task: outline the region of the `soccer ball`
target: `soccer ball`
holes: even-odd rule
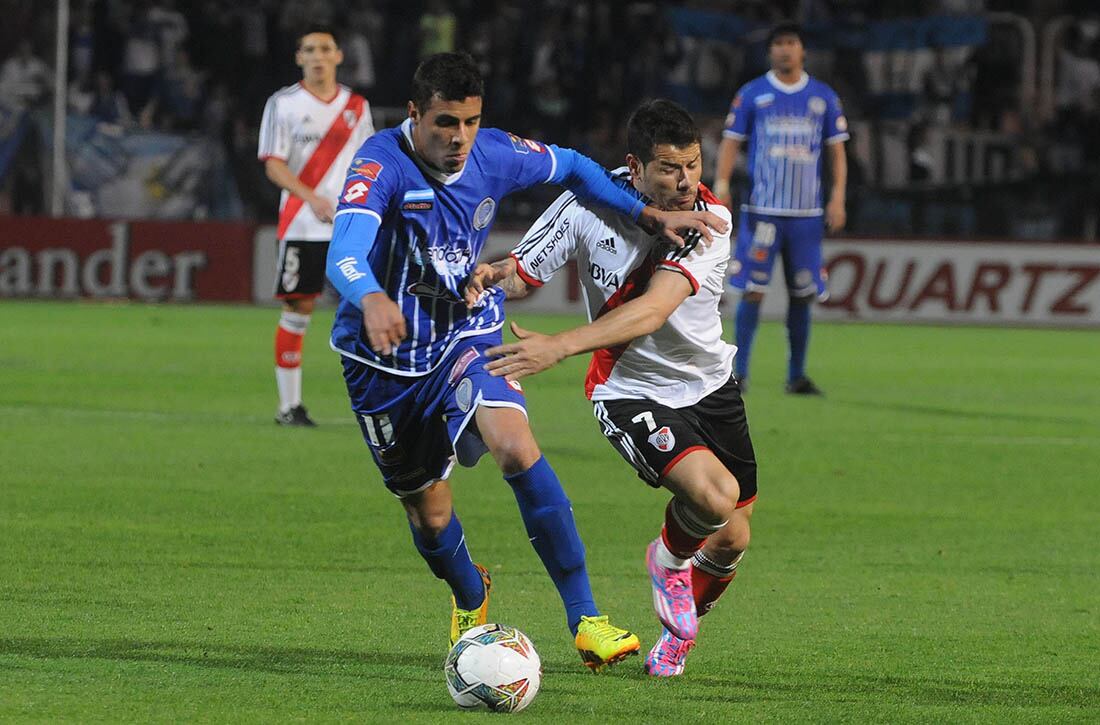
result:
[[[466,709],[486,707],[493,711],[516,712],[524,709],[533,701],[540,687],[542,673],[540,659],[529,638],[516,628],[497,624],[486,624],[470,630],[457,641],[447,656],[444,666],[448,690],[459,707]]]

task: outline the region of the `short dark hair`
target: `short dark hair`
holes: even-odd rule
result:
[[[340,39],[334,28],[330,26],[321,24],[312,24],[304,27],[298,34],[296,40],[296,48],[300,50],[303,38],[311,34],[327,34],[331,36],[338,48],[340,43]]]
[[[627,124],[627,151],[645,164],[655,158],[654,150],[657,145],[666,144],[684,148],[694,143],[701,143],[701,134],[692,116],[680,105],[672,101],[664,99],[656,99],[642,105],[633,112]]]
[[[769,49],[778,37],[786,35],[793,35],[797,37],[800,43],[804,43],[803,31],[801,25],[795,22],[788,21],[779,23],[772,27],[767,36],[766,47]]]
[[[448,52],[431,55],[419,64],[413,76],[412,91],[412,101],[420,111],[426,110],[436,96],[445,101],[461,101],[468,97],[482,97],[484,93],[483,79],[474,59],[466,52]]]

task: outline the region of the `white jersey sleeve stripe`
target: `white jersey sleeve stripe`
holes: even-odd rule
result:
[[[332,217],[335,218],[345,214],[365,214],[373,217],[381,224],[382,220],[379,214],[373,210],[353,208],[347,208],[336,212]]]

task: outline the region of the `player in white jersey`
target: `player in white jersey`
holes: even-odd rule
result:
[[[531,287],[541,286],[573,256],[578,262],[590,324],[548,337],[511,325],[520,342],[491,348],[487,354],[499,357],[487,366],[491,373],[516,379],[545,370],[569,355],[594,352],[584,388],[605,436],[648,484],[672,491],[660,536],[649,545],[646,556],[657,614],[665,629],[646,660],[646,671],[655,676],[678,676],[698,633],[697,615],[707,612],[731,581],[749,540],[749,523],[756,494],[756,463],[738,383],[731,375],[736,348],[723,341],[719,307],[730,250],[730,235],[715,235],[709,248],[696,239],[683,248],[673,248],[640,230],[620,215],[586,204],[566,192],[543,214],[508,258],[492,265],[479,265],[467,289],[467,302],[472,305],[487,286],[499,284],[509,298],[523,297]],[[640,107],[628,123],[628,167],[617,176],[664,210],[709,210],[727,218],[729,213],[700,181],[702,166],[699,131],[687,111],[670,101],[657,100]]]
[[[276,378],[280,401],[276,422],[283,425],[314,426],[302,402],[301,350],[316,299],[322,292],[325,279],[325,263],[336,203],[356,149],[375,132],[368,102],[336,81],[336,70],[343,58],[332,29],[314,26],[299,36],[296,60],[303,73],[302,81],[278,90],[267,101],[261,122],[258,157],[263,161],[268,178],[282,189],[278,228],[279,254],[275,295],[284,302],[275,338]]]
[[[845,225],[845,190],[847,170],[844,143],[849,137],[839,99],[831,87],[804,72],[805,53],[798,25],[780,24],[771,31],[767,44],[772,70],[741,87],[731,104],[716,164],[715,191],[724,204],[730,204],[729,177],[735,165],[741,141],[748,140],[747,169],[751,184],[741,210],[731,285],[743,292],[735,315],[735,341],[739,350],[735,368],[744,390],[747,383],[752,346],[759,321],[761,303],[769,285],[776,254],[781,254],[789,302],[786,322],[789,344],[786,392],[801,395],[818,395],[822,393],[805,372],[813,301],[827,297],[825,272],[822,263],[822,239],[826,227],[835,233]],[[828,205],[822,203],[822,156],[829,156],[832,179]]]

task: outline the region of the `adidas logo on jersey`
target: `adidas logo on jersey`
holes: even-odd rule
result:
[[[617,251],[614,237],[610,237],[606,239],[596,242],[596,247],[612,254],[617,254]]]

